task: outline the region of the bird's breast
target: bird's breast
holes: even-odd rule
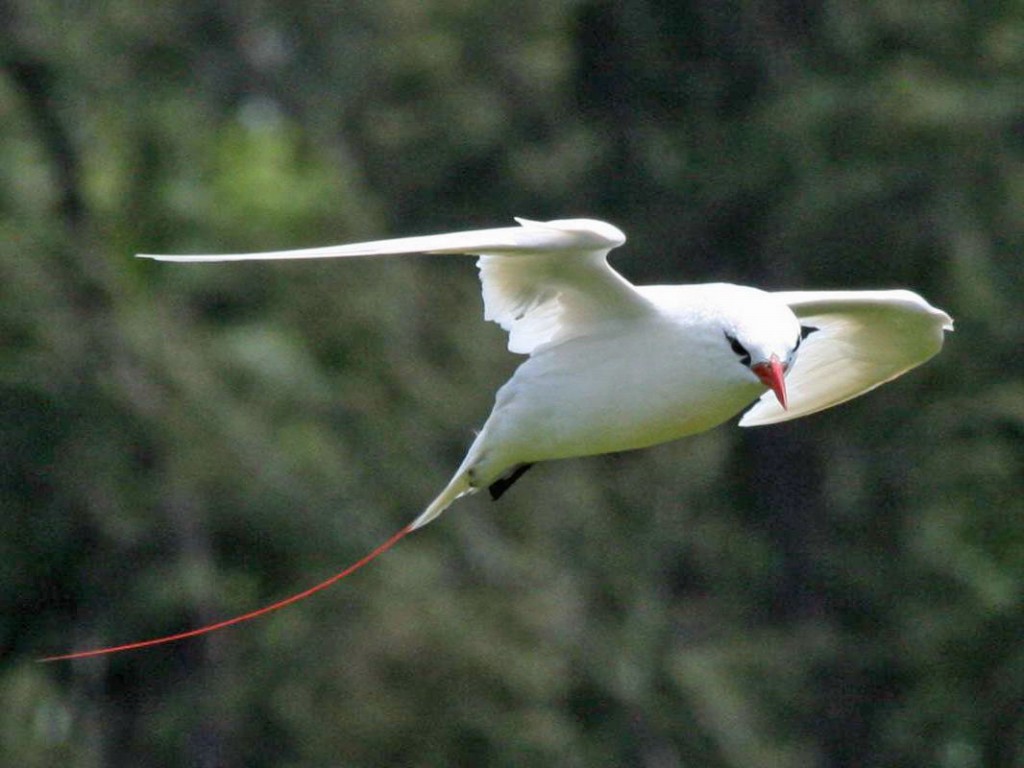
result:
[[[760,393],[761,388],[736,361],[721,359],[713,345],[719,339],[705,339],[671,325],[627,329],[574,340],[539,351],[518,369],[509,382],[500,390],[492,417],[504,443],[513,448],[520,459],[535,461],[640,448],[705,431],[734,415]]]

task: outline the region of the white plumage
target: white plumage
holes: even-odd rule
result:
[[[489,486],[496,497],[528,466],[539,461],[639,448],[701,432],[723,422],[757,399],[740,421],[741,427],[770,424],[814,413],[860,395],[924,362],[942,348],[944,331],[953,330],[951,317],[908,290],[770,293],[732,284],[635,287],[607,264],[607,254],[626,240],[622,232],[608,223],[584,219],[537,222],[517,218],[519,226],[301,250],[250,254],[143,257],[184,262],[353,257],[420,253],[478,255],[485,316],[509,332],[509,350],[529,356],[497,394],[495,406],[450,483],[410,527],[420,527],[439,515],[458,497]]]

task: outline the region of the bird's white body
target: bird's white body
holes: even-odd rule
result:
[[[709,317],[720,317],[724,309],[717,300],[736,297],[767,299],[768,294],[736,286],[719,286],[721,292],[711,293],[698,286],[676,287],[681,303],[675,306],[652,300],[652,317],[624,320],[584,336],[537,349],[498,392],[494,409],[484,429],[511,459],[535,461],[641,448],[701,432],[731,417],[763,391],[763,386],[742,367],[723,365],[733,353],[722,349],[722,339],[693,333],[692,329]],[[779,316],[791,326],[790,340],[799,336],[799,323],[780,303]]]
[[[767,293],[754,288],[725,284],[636,287],[608,266],[606,253],[626,240],[617,228],[602,222],[580,219],[541,223],[519,220],[520,226],[302,250],[256,254],[151,257],[174,262],[369,256],[411,253],[478,254],[486,316],[510,332],[509,350],[530,356],[498,392],[494,408],[449,484],[410,527],[419,527],[432,520],[460,496],[504,482],[519,469],[539,461],[646,447],[711,429],[762,397],[740,422],[745,426],[773,423],[818,411],[859,395],[905,372],[938,352],[952,320],[910,291],[814,292]]]

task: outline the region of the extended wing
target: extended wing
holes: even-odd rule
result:
[[[761,426],[805,416],[849,400],[901,375],[939,352],[944,341],[944,332],[953,330],[953,320],[944,312],[933,307],[917,294],[904,290],[883,291],[787,292],[775,294],[791,307],[803,326],[817,329],[804,340],[793,366],[785,377],[790,409],[783,410],[771,392],[766,393],[740,420],[740,426]]]
[[[529,355],[541,344],[566,340],[581,335],[606,320],[651,312],[649,303],[635,291],[632,285],[607,264],[607,254],[626,240],[622,232],[610,224],[584,219],[537,222],[516,218],[520,226],[385,240],[309,249],[245,254],[204,255],[138,255],[143,258],[181,262],[197,262],[354,257],[421,253],[432,254],[477,254],[483,293],[485,319],[494,321],[510,333],[509,350]]]

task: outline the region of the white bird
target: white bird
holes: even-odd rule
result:
[[[360,257],[419,253],[478,255],[485,316],[509,332],[509,350],[529,357],[498,391],[493,409],[450,482],[409,527],[414,530],[437,518],[455,499],[487,487],[496,499],[531,465],[540,461],[641,448],[709,430],[760,398],[738,423],[742,426],[766,425],[808,415],[858,396],[926,361],[941,349],[945,330],[953,330],[951,317],[908,290],[772,292],[730,284],[634,286],[608,265],[607,253],[625,242],[625,235],[613,225],[585,218],[544,222],[516,219],[520,226],[386,240],[310,249],[246,254],[173,256],[139,254],[144,258],[184,262]]]
[[[607,264],[607,253],[626,242],[623,232],[609,224],[584,218],[541,222],[517,219],[520,226],[289,251],[247,254],[141,257],[167,261],[196,262],[376,256],[414,253],[478,255],[485,316],[509,332],[509,350],[529,357],[499,390],[492,411],[450,482],[416,519],[356,563],[315,586],[267,606],[196,629],[137,642],[46,657],[45,661],[85,658],[158,645],[197,636],[249,620],[304,599],[362,568],[411,532],[439,516],[455,499],[487,487],[496,499],[535,462],[641,448],[702,432],[722,423],[756,400],[739,422],[742,427],[771,424],[811,414],[856,397],[926,361],[940,350],[952,319],[910,290],[771,292],[729,284],[634,286]]]

